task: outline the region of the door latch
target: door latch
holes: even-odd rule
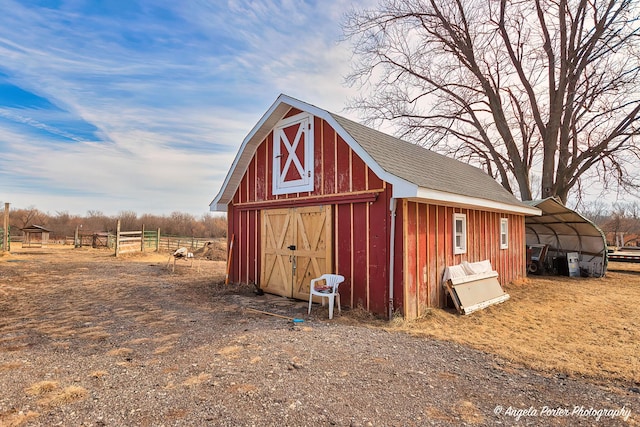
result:
[[[288,246],[288,249],[291,250],[296,250],[296,245],[292,245]]]

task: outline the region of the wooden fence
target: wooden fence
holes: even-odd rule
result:
[[[210,242],[216,239],[210,238],[179,237],[167,236],[161,236],[159,242],[159,246],[160,250],[165,251],[169,251],[173,252],[181,247],[187,247],[192,251],[196,250],[205,246],[207,242]]]
[[[1,227],[0,230],[0,250],[5,251],[9,251],[11,247],[11,240],[15,241],[15,239],[9,234],[11,233],[7,233],[6,238],[5,240],[5,236],[4,231]],[[6,247],[5,249],[5,245],[6,243]]]
[[[120,231],[120,222],[118,221],[116,229],[116,234],[108,237],[107,242],[114,242],[116,256],[126,253],[137,252],[144,252],[148,250],[159,252],[172,252],[182,247],[186,247],[192,252],[205,246],[207,242],[210,242],[216,239],[208,238],[161,236],[160,229],[154,230],[145,230],[143,225],[142,230],[132,231]],[[110,237],[113,236],[113,241]]]
[[[142,230],[124,231],[120,230],[120,221],[117,222],[115,235],[107,232],[91,233],[80,233],[77,228],[75,236],[65,237],[64,244],[73,244],[77,247],[88,246],[95,248],[105,247],[114,250],[116,256],[127,253],[151,251],[160,252],[172,252],[182,247],[187,247],[191,252],[204,247],[209,242],[216,240],[215,238],[180,237],[170,236],[161,236],[160,229],[154,230],[145,230],[143,225]]]
[[[143,225],[142,230],[132,231],[121,231],[121,224],[119,219],[116,227],[115,250],[115,256],[117,257],[121,254],[135,252],[145,252],[146,248],[151,248],[156,251],[159,251],[160,229],[156,231],[145,231],[144,226]]]

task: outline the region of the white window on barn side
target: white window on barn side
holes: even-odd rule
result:
[[[453,223],[454,227],[453,232],[453,236],[454,254],[461,254],[466,253],[467,249],[467,221],[466,214],[456,213],[454,214]]]
[[[501,218],[500,221],[500,248],[503,249],[507,249],[508,247],[508,218]]]
[[[311,114],[302,113],[282,120],[274,127],[273,154],[273,169],[272,191],[273,195],[313,191],[314,187],[314,163],[313,118]]]

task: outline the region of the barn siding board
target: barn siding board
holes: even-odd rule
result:
[[[322,129],[323,129],[322,141],[323,151],[323,165],[322,169],[323,181],[323,186],[320,187],[323,194],[332,194],[336,193],[335,181],[335,168],[334,164],[335,160],[335,144],[336,134],[334,129],[325,121],[323,121]]]
[[[243,203],[248,201],[247,196],[246,198],[247,192],[247,176],[245,173],[242,180],[240,185],[239,198],[239,203]]]
[[[482,212],[482,219],[481,232],[483,236],[487,236],[489,235],[488,228],[488,222],[490,217],[490,213],[488,212]],[[481,248],[481,257],[483,260],[486,259],[490,259],[490,251],[487,245],[482,245]]]
[[[435,232],[436,228],[437,209],[435,205],[427,205],[425,222],[427,235],[426,242],[427,248],[428,276],[427,283],[437,283],[437,264],[436,260],[437,246],[437,233]],[[438,287],[427,286],[429,291],[429,304],[432,306],[439,306],[439,294]]]
[[[388,199],[386,192],[379,196],[376,201],[368,205],[368,236],[369,253],[368,266],[369,296],[370,304],[370,311],[377,313],[386,313],[387,302],[388,298],[388,269],[389,255],[387,249],[387,243],[390,237],[389,230],[389,222]]]
[[[351,246],[351,242],[353,238],[351,219],[351,204],[341,204],[336,206],[336,241],[334,246],[336,254],[336,272],[345,276],[345,283],[341,287],[340,291],[342,295],[342,287],[346,288],[345,301],[349,301],[349,306],[354,307],[354,283],[352,279]]]
[[[257,149],[256,154],[253,160],[255,161],[256,165],[256,171],[255,196],[254,200],[259,201],[264,201],[266,197],[267,187],[266,175],[267,175],[266,169],[267,161],[266,163],[267,153],[267,144],[264,143],[259,145]]]
[[[256,165],[257,161],[255,156],[249,164],[248,173],[248,189],[247,200],[256,200]]]
[[[277,198],[272,194],[273,170],[270,166],[271,160],[273,156],[273,132],[270,132],[267,137],[262,143],[265,147],[265,157],[261,160],[265,162],[265,166],[267,173],[267,178],[265,184],[266,189],[265,196],[265,200],[273,200]]]
[[[482,257],[485,245],[483,243],[484,239],[483,228],[483,224],[485,220],[483,211],[479,211],[475,210],[474,213],[474,240],[475,244],[474,251],[475,256]]]
[[[234,208],[232,203],[229,204],[227,211],[227,225],[228,229],[227,236],[227,254],[231,244],[235,245],[235,234],[238,230],[237,229],[237,224],[238,220],[236,216],[237,214],[237,209]],[[229,280],[233,282],[237,282],[238,278],[237,265],[238,261],[237,250],[235,258],[232,256],[228,267],[229,271]]]
[[[382,188],[385,186],[385,182],[380,178],[369,168],[367,168],[367,181],[368,189],[373,189]]]
[[[515,258],[520,251],[520,248],[517,246],[511,246],[516,244],[516,239],[511,237],[512,230],[510,229],[517,226],[516,222],[516,218],[513,216],[509,216],[508,244],[509,248],[505,250],[508,257],[510,253],[514,253],[513,254],[510,259],[510,266],[509,270],[511,274],[515,276],[519,270],[519,266],[516,262],[517,258]]]
[[[405,257],[406,262],[405,265],[407,278],[405,285],[406,302],[405,306],[409,316],[414,317],[418,316],[419,312],[419,301],[418,286],[417,264],[419,249],[419,243],[417,231],[418,227],[417,208],[417,203],[413,202],[409,202],[406,206],[405,216],[406,220],[405,225],[406,234],[405,238],[405,242],[407,249]]]
[[[350,187],[351,177],[349,173],[350,155],[351,148],[339,137],[337,139],[337,146],[336,155],[337,157],[335,166],[337,173],[337,186],[336,193],[350,193]]]
[[[318,189],[321,195],[323,192],[323,183],[322,178],[324,174],[323,171],[323,140],[322,136],[323,132],[323,122],[319,117],[314,117],[314,172],[315,170],[314,179],[314,189]]]
[[[253,283],[258,283],[257,274],[257,247],[256,247],[258,239],[257,217],[255,209],[248,212],[248,224],[249,230],[248,237],[248,282]]]
[[[238,209],[237,213],[238,217],[235,224],[236,230],[234,237],[234,246],[235,256],[234,269],[236,272],[236,280],[234,281],[241,282],[242,280],[241,273],[242,257],[241,246],[242,236],[242,232],[243,228],[241,223],[242,219],[241,217],[242,213]]]
[[[427,230],[428,224],[428,205],[421,203],[416,206],[418,206],[418,228],[417,233],[420,239],[420,243],[418,255],[417,272],[416,272],[418,279],[418,294],[421,301],[424,301],[424,305],[429,306],[433,306],[431,303],[431,293],[429,287],[429,283],[428,279],[429,275],[428,266],[428,234]],[[422,314],[420,311],[418,314]]]
[[[394,304],[394,311],[401,313],[403,313],[404,303],[403,292],[405,280],[404,275],[404,257],[405,251],[403,246],[404,244],[403,232],[404,228],[404,204],[402,200],[398,200],[396,206],[395,227],[395,240],[394,244],[395,248],[394,259],[394,271],[389,274],[393,274]],[[394,228],[394,223],[390,225]]]
[[[367,169],[365,164],[363,160],[354,153],[352,149],[350,152],[351,156],[351,191],[355,192],[368,190],[367,183]]]
[[[240,282],[246,283],[247,279],[247,270],[248,258],[247,247],[248,233],[251,231],[248,224],[248,211],[241,211],[240,214],[241,219],[240,234],[238,240],[238,253],[241,260],[240,278]]]
[[[446,266],[447,263],[446,256],[447,247],[445,239],[452,234],[447,233],[448,224],[445,218],[446,209],[441,206],[435,206],[436,214],[435,228],[436,240],[436,280],[440,280],[442,276],[442,272]],[[444,294],[440,292],[440,301],[442,305],[443,303]]]
[[[368,231],[366,227],[367,221],[367,212],[365,203],[355,203],[351,205],[352,221],[353,245],[351,250],[352,256],[352,277],[354,301],[356,306],[360,305],[368,310],[369,306],[368,290],[369,284],[367,278],[367,260],[368,244],[367,239]]]

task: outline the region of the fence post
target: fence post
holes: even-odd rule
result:
[[[120,246],[120,231],[121,223],[119,219],[117,221],[116,233],[115,252],[115,256],[117,257],[119,256]]]
[[[141,252],[145,253],[145,228],[144,224],[142,224],[141,239]]]
[[[2,251],[5,252],[9,250],[8,241],[9,243],[9,209],[10,203],[5,202],[4,213],[3,228],[2,247]]]
[[[160,228],[157,229],[156,247],[156,252],[159,252],[160,246]]]

